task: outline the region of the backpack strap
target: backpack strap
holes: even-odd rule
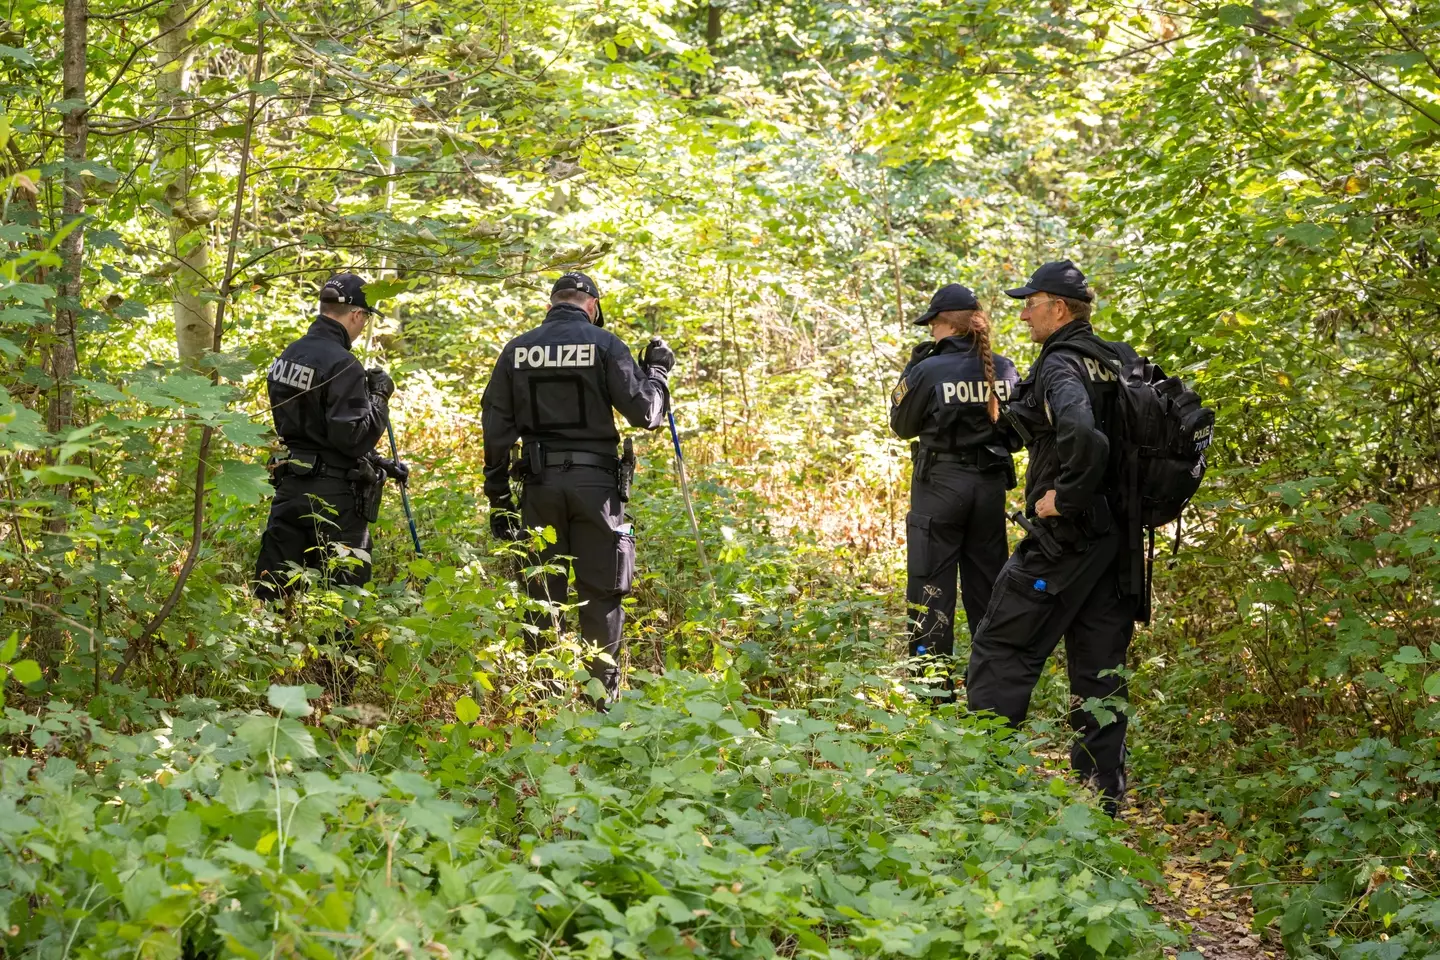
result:
[[[1118,372],[1122,372],[1141,360],[1138,354],[1129,344],[1118,341],[1106,341],[1098,337],[1086,337],[1079,339],[1063,341],[1042,349],[1042,357],[1052,350],[1067,350],[1095,360]]]
[[[1135,620],[1146,624],[1150,623],[1154,530],[1149,529],[1149,551],[1146,550],[1146,531],[1133,507],[1129,515],[1117,517],[1123,524],[1122,556],[1128,554],[1128,589],[1136,604]],[[1141,372],[1144,362],[1129,344],[1102,340],[1098,337],[1085,337],[1058,343],[1042,350],[1041,361],[1049,350],[1065,350],[1094,360],[1117,374],[1117,380],[1124,380],[1128,371]],[[1131,504],[1139,503],[1139,455],[1136,449],[1125,450],[1118,442],[1114,424],[1107,424],[1100,427],[1112,440],[1112,453],[1121,454],[1115,463],[1116,479],[1125,489]]]

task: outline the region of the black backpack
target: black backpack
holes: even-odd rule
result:
[[[1134,550],[1132,568],[1142,595],[1144,623],[1149,621],[1151,574],[1153,563],[1155,528],[1176,521],[1176,547],[1178,551],[1181,514],[1201,485],[1206,469],[1205,452],[1214,438],[1215,412],[1202,404],[1199,394],[1124,343],[1094,339],[1066,340],[1052,348],[1071,351],[1096,362],[1117,376],[1118,385],[1114,422],[1104,425],[1112,443],[1112,463],[1118,490],[1117,508],[1131,531],[1130,545],[1137,547],[1148,530],[1149,547],[1142,570],[1140,550]]]

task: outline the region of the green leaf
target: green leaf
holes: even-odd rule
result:
[[[236,415],[233,419],[227,419],[221,429],[227,440],[239,446],[268,447],[274,437],[270,426]]]
[[[206,377],[194,374],[180,373],[168,377],[158,386],[165,394],[191,406],[198,408],[200,412],[220,410],[231,393],[230,388],[214,384]]]
[[[313,738],[307,729],[295,719],[258,716],[248,720],[237,729],[236,736],[244,742],[250,750],[252,756],[258,759],[263,758],[273,750],[276,759],[294,758],[309,759],[318,756]]]
[[[477,721],[480,715],[480,708],[477,702],[468,694],[459,698],[454,705],[456,717],[460,722],[468,725]]]
[[[148,307],[138,300],[127,298],[115,307],[113,311],[117,317],[124,319],[139,319],[147,317],[149,313]]]
[[[247,866],[258,872],[264,872],[267,868],[266,860],[253,850],[248,850],[231,843],[227,843],[216,852],[217,856],[237,864]]]
[[[267,699],[270,705],[285,715],[298,717],[307,715],[312,711],[303,686],[287,686],[271,684],[267,692]]]
[[[192,848],[200,841],[202,834],[202,824],[198,815],[188,810],[183,810],[170,817],[166,827],[166,838],[169,843],[180,849],[187,850]]]
[[[1096,923],[1088,926],[1085,932],[1085,941],[1097,954],[1103,956],[1114,938],[1114,929],[1107,923]]]
[[[381,279],[365,284],[364,291],[367,299],[372,305],[383,299],[389,298],[412,287],[413,281],[386,279]]]
[[[687,700],[685,704],[686,710],[695,718],[711,722],[717,720],[721,717],[723,709],[722,705],[714,701],[695,697]]]
[[[246,504],[257,503],[265,499],[272,491],[269,479],[269,474],[265,467],[257,463],[227,459],[222,462],[222,469],[215,483],[216,490],[223,495],[235,498]]]
[[[73,382],[81,387],[92,397],[104,403],[123,403],[129,400],[121,390],[107,383],[79,378],[74,378]]]
[[[1417,647],[1409,645],[1401,647],[1394,655],[1391,659],[1395,662],[1403,664],[1421,664],[1425,662],[1425,656]]]
[[[35,62],[34,58],[27,50],[4,45],[0,45],[0,57],[30,66],[34,66]]]
[[[0,301],[15,300],[28,305],[39,308],[45,308],[48,301],[56,295],[55,289],[47,284],[36,284],[20,282],[0,287]]]
[[[100,482],[100,477],[87,467],[77,464],[55,464],[39,468],[35,473],[35,478],[42,484],[58,485],[68,483],[75,479],[86,479]]]
[[[46,104],[46,108],[61,114],[69,113],[73,111],[84,109],[88,106],[88,102],[83,98],[69,98],[51,102]]]
[[[1424,684],[1424,691],[1428,696],[1440,697],[1440,671],[1427,677]]]
[[[0,663],[9,663],[13,658],[18,649],[19,635],[18,630],[12,632],[6,641],[0,647]]]
[[[568,794],[573,792],[575,788],[575,783],[565,767],[557,765],[550,765],[545,770],[540,778],[539,785],[542,793],[549,797],[554,797]]]
[[[181,859],[181,865],[189,872],[197,883],[225,883],[233,876],[229,871],[208,860],[197,858],[186,857]]]
[[[32,659],[24,659],[11,664],[9,669],[16,680],[23,685],[28,685],[39,682],[42,678],[42,672],[37,662]]]
[[[1249,22],[1251,14],[1250,8],[1240,5],[1230,4],[1220,8],[1217,14],[1218,19],[1225,25],[1233,27],[1240,27],[1245,25]]]

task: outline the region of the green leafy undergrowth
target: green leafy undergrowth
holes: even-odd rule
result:
[[[1284,509],[1255,507],[1251,525],[1276,528],[1274,548],[1248,557],[1249,576],[1237,578],[1217,546],[1184,569],[1186,594],[1164,608],[1170,622],[1145,640],[1159,656],[1141,666],[1144,717],[1132,754],[1134,779],[1163,800],[1166,819],[1187,824],[1186,837],[1207,858],[1228,866],[1231,884],[1250,893],[1257,928],[1273,927],[1291,957],[1440,958],[1440,667],[1435,598],[1440,588],[1440,510],[1346,502],[1333,478],[1315,477],[1265,488]]]
[[[7,955],[28,957],[341,956],[557,957],[774,956],[1036,957],[1154,956],[1175,937],[1142,905],[1158,867],[1117,840],[1110,823],[1061,778],[1047,779],[1023,742],[997,735],[991,721],[881,710],[886,693],[857,676],[833,699],[790,710],[749,695],[740,682],[678,672],[634,677],[635,690],[608,714],[563,712],[531,732],[461,724],[373,726],[332,714],[315,721],[302,687],[271,687],[268,712],[220,712],[213,701],[184,701],[151,732],[116,735],[58,701],[37,715],[6,711],[7,735],[29,738],[33,755],[6,757],[0,787],[0,909],[12,930]]]

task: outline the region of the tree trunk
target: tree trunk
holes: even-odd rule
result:
[[[62,137],[66,164],[62,179],[61,230],[67,230],[60,244],[62,266],[56,285],[53,328],[46,371],[53,381],[46,414],[47,430],[61,439],[74,426],[74,388],[70,381],[77,367],[76,329],[83,287],[84,236],[83,225],[85,184],[80,168],[87,158],[88,117],[87,86],[88,0],[64,0],[62,90],[68,108],[63,116]],[[48,673],[63,660],[63,640],[58,617],[52,615],[33,621],[33,654]],[[67,504],[74,492],[72,483],[56,489],[60,501],[44,524],[50,547],[58,551],[68,527]],[[40,605],[49,608],[59,601],[53,594],[45,594]]]
[[[63,98],[71,106],[63,118],[63,137],[66,166],[63,178],[62,227],[70,230],[60,244],[64,275],[57,287],[54,339],[50,354],[50,374],[54,379],[54,392],[47,415],[47,427],[53,434],[67,431],[73,424],[73,387],[68,383],[76,368],[75,330],[82,289],[84,224],[74,222],[84,217],[85,184],[80,168],[87,158],[88,116],[86,81],[88,26],[88,0],[64,0]]]
[[[722,22],[724,7],[713,2],[707,5],[706,30],[705,38],[707,47],[712,53],[722,37]]]
[[[215,217],[214,208],[194,192],[196,122],[192,120],[168,126],[161,139],[162,165],[173,164],[174,178],[164,193],[172,211],[169,226],[172,253],[175,257],[173,314],[178,357],[187,363],[196,364],[212,346],[214,335],[212,305],[207,295],[213,287],[211,276],[212,249],[208,225]],[[193,115],[192,105],[188,102],[191,83],[191,0],[176,0],[158,20],[162,36],[157,45],[158,91],[161,100],[169,104],[172,115]]]
[[[111,683],[118,684],[139,655],[145,650],[176,607],[196,563],[203,540],[205,515],[207,465],[215,427],[207,422],[201,430],[195,473],[191,538],[183,563],[170,593],[160,609],[130,645],[111,676]],[[239,232],[246,192],[252,141],[256,117],[256,87],[263,73],[265,50],[265,28],[262,19],[257,25],[257,43],[230,228],[224,270],[209,348],[217,353],[221,351],[226,307],[232,291]],[[218,383],[219,371],[211,369],[211,381]]]

